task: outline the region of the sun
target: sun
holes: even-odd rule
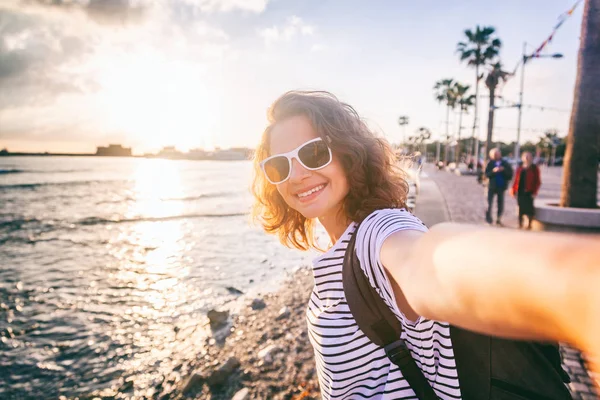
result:
[[[206,84],[206,76],[198,64],[175,60],[170,60],[160,53],[148,51],[121,57],[117,62],[108,63],[100,68],[98,80],[101,88],[98,96],[102,117],[101,123],[108,129],[114,132],[122,132],[126,143],[148,149],[157,149],[168,145],[175,146],[180,152],[199,147],[212,147],[221,116],[219,106],[221,102],[219,95]]]

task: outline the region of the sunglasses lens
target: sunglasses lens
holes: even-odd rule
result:
[[[323,167],[331,161],[331,155],[329,150],[326,144],[322,140],[313,142],[307,144],[300,149],[298,153],[298,157],[303,164],[308,168],[313,169],[317,169]]]
[[[264,165],[264,171],[270,181],[274,183],[282,182],[284,180],[288,177],[290,170],[290,166],[287,158],[283,156],[271,158]]]

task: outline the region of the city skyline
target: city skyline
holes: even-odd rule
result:
[[[342,2],[242,1],[179,0],[174,2],[116,2],[109,8],[91,8],[78,0],[61,6],[24,6],[20,0],[9,0],[0,5],[3,56],[0,66],[0,146],[13,151],[91,151],[100,143],[121,143],[140,155],[172,144],[182,152],[194,148],[255,147],[266,123],[266,108],[284,91],[294,89],[327,89],[355,107],[374,129],[396,143],[402,138],[402,130],[397,124],[398,115],[410,116],[407,136],[423,125],[433,131],[435,140],[444,132],[445,108],[435,102],[432,87],[438,79],[453,78],[472,86],[475,72],[459,62],[455,44],[463,38],[463,30],[479,24],[495,26],[504,46],[500,56],[507,70],[512,70],[520,58],[523,41],[527,41],[531,52],[547,37],[559,15],[571,7],[572,1],[504,2],[500,4],[480,4],[471,0],[452,5],[437,0],[434,7],[418,3],[402,4],[386,1],[373,6],[357,1]],[[557,129],[563,137],[567,132],[575,77],[581,13],[579,8],[555,36],[547,51],[563,53],[562,60],[534,60],[527,66],[524,104],[536,106],[524,109],[522,141],[534,141],[547,129]],[[510,142],[516,139],[517,112],[515,108],[496,111],[495,140]],[[509,80],[500,93],[509,101],[518,101],[518,76]],[[479,137],[483,140],[487,118],[487,99],[480,98]],[[471,114],[463,119],[463,135],[470,136]],[[450,132],[455,132],[457,118],[452,115]],[[480,91],[484,97],[487,91],[482,84]]]

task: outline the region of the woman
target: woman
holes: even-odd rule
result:
[[[398,369],[389,360],[382,349],[370,342],[358,328],[348,308],[342,287],[341,270],[348,241],[358,226],[355,251],[364,273],[402,324],[406,342],[437,395],[444,400],[461,398],[448,323],[485,333],[528,339],[532,338],[570,341],[586,349],[593,349],[600,325],[593,317],[600,309],[600,296],[596,290],[600,282],[600,273],[590,268],[600,256],[596,240],[548,236],[539,243],[541,234],[519,234],[447,224],[439,225],[430,231],[404,207],[409,186],[395,166],[393,153],[386,141],[374,135],[351,107],[327,92],[288,92],[278,99],[269,110],[269,121],[255,154],[254,215],[267,232],[277,234],[282,244],[304,250],[319,247],[315,240],[314,230],[317,219],[327,232],[332,244],[314,262],[315,285],[307,308],[309,338],[314,348],[319,381],[324,398],[399,398],[415,396]],[[572,251],[572,245],[580,249],[585,256],[573,255],[568,271],[556,263],[561,252]],[[572,294],[582,295],[581,306],[571,298]],[[498,243],[502,243],[502,253],[496,255]],[[469,263],[464,262],[464,254],[470,254]]]
[[[523,217],[527,215],[528,223],[527,229],[531,229],[534,215],[534,199],[537,195],[541,184],[540,172],[538,167],[532,163],[532,154],[525,151],[522,155],[522,160],[523,164],[517,168],[514,181],[510,192],[511,196],[517,197],[518,207],[518,212],[519,228],[523,228]]]

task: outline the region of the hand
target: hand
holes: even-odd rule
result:
[[[511,189],[509,189],[509,192],[510,196],[514,198],[515,196],[514,191],[511,187]]]
[[[493,169],[493,173],[494,171],[495,173],[500,172],[504,170],[504,168],[500,166],[501,167],[496,167]]]

